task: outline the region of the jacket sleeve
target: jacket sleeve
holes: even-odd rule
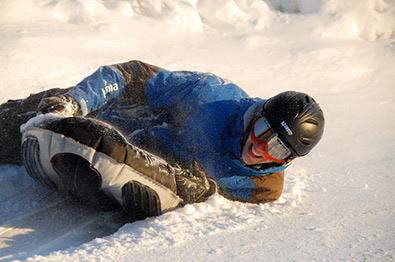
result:
[[[107,66],[101,66],[92,74],[84,79],[69,91],[65,94],[74,98],[80,106],[82,114],[85,115],[98,109],[105,105],[110,101],[116,98],[121,97],[132,100],[139,103],[145,103],[144,87],[146,83],[160,68],[155,66],[144,63],[140,61],[133,60],[129,62]]]
[[[252,178],[256,187],[253,190],[251,200],[250,202],[255,203],[262,203],[271,202],[279,199],[281,195],[283,190],[284,180],[284,171],[280,172],[274,173],[273,174],[265,176],[254,177]]]
[[[237,181],[237,185],[234,186],[223,184],[221,180],[219,182],[219,192],[225,197],[231,200],[252,203],[265,203],[274,201],[278,199],[281,195],[283,190],[284,178],[284,171],[280,171],[269,175],[261,176],[244,177],[244,180]]]

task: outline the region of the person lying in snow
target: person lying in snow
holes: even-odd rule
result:
[[[33,117],[33,113],[28,110],[37,105],[38,116],[22,126],[22,160],[29,175],[44,184],[63,193],[76,197],[86,203],[106,209],[121,206],[132,217],[139,219],[160,214],[186,204],[203,201],[216,192],[232,200],[255,203],[263,203],[277,200],[283,191],[284,171],[293,159],[308,154],[321,138],[324,128],[324,118],[322,110],[313,98],[306,94],[292,91],[283,92],[269,99],[251,98],[238,86],[213,74],[187,71],[170,71],[139,61],[130,62],[101,67],[74,87],[65,90],[57,89],[46,91],[23,100],[10,101],[0,106],[0,118],[3,123],[13,118],[14,126]],[[14,149],[0,152],[4,159],[18,158]],[[16,131],[2,129],[5,139],[10,139],[9,134]],[[14,110],[3,110],[13,106]]]

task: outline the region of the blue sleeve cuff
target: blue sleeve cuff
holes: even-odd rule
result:
[[[115,68],[111,66],[102,66],[91,75],[84,79],[68,92],[66,94],[74,97],[79,104],[83,115],[85,115],[92,111],[96,110],[104,105],[109,101],[119,96],[125,88],[125,82],[122,73]]]

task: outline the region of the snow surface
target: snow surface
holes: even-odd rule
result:
[[[269,261],[348,260],[393,261],[395,257],[395,162],[393,158],[395,151],[395,93],[394,89],[395,71],[395,0],[389,0],[287,0],[148,0],[144,1],[54,0],[15,0],[0,2],[0,74],[1,78],[0,103],[50,88],[72,86],[101,65],[138,59],[170,69],[184,69],[213,72],[239,84],[252,96],[269,97],[283,90],[296,90],[309,93],[320,102],[326,117],[326,129],[323,139],[310,155],[296,161],[288,170],[284,194],[278,202],[263,205],[243,204],[226,200],[220,196],[214,196],[205,203],[190,205],[158,217],[125,225],[125,218],[118,212],[99,212],[77,204],[33,182],[20,166],[0,165],[0,260],[59,261],[128,261]]]

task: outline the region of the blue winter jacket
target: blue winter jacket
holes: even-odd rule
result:
[[[257,98],[251,98],[238,86],[213,74],[187,71],[169,71],[137,61],[131,61],[127,63],[101,67],[91,75],[78,84],[67,93],[78,101],[84,115],[96,111],[97,117],[119,128],[129,138],[132,143],[161,156],[169,161],[173,161],[183,166],[189,166],[194,159],[199,162],[207,174],[215,180],[223,193],[233,199],[250,202],[267,202],[278,198],[282,191],[283,175],[284,166],[265,168],[258,168],[245,165],[241,160],[242,141],[245,128],[246,112],[255,106],[264,104],[264,100]],[[273,188],[265,184],[265,180],[274,175],[278,185]],[[274,190],[274,199],[266,199],[258,194],[263,194],[267,191]]]

